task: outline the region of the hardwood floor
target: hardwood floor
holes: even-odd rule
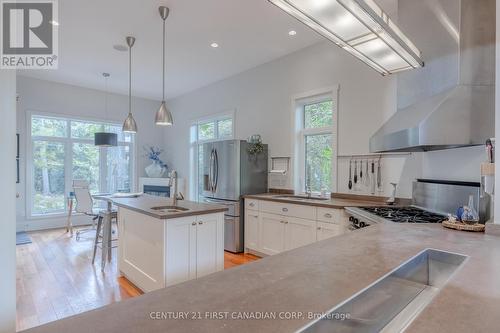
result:
[[[142,292],[126,279],[118,276],[116,261],[116,249],[113,249],[113,263],[107,264],[104,274],[100,270],[100,265],[96,262],[95,266],[91,264],[92,248],[92,233],[88,233],[81,237],[90,237],[77,242],[74,238],[70,238],[63,228],[29,233],[33,242],[29,244],[17,246],[17,331],[22,330],[100,307],[115,302],[140,295]],[[225,252],[225,270],[260,258],[249,254],[234,254]]]

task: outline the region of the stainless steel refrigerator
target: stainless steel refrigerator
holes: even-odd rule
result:
[[[248,154],[250,144],[245,141],[237,140],[228,140],[203,144],[202,149],[202,157],[200,168],[200,201],[225,205],[229,208],[225,215],[225,250],[236,253],[244,251],[244,226],[242,214],[241,195],[264,193],[268,190],[268,147],[264,144],[264,152],[257,154]]]

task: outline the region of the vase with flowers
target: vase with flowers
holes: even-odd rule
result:
[[[166,173],[168,169],[168,165],[161,160],[160,156],[164,151],[158,147],[152,146],[142,148],[146,151],[145,155],[152,163],[144,169],[148,177],[153,178],[159,178],[163,177]]]

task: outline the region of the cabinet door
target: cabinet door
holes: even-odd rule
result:
[[[197,248],[196,250],[197,227],[196,217],[191,217],[179,218],[166,222],[167,227],[166,256],[166,274],[165,278],[167,287],[169,286],[195,278],[196,278]]]
[[[312,220],[308,220],[296,218],[285,218],[285,249],[289,250],[313,243],[316,241],[316,221]]]
[[[343,230],[342,226],[336,224],[330,223],[326,223],[318,222],[317,224],[317,228],[316,233],[317,241],[319,241],[330,238],[335,236],[343,234]]]
[[[245,216],[245,248],[253,250],[258,251],[260,250],[259,237],[259,212],[255,211],[247,210]]]
[[[261,213],[260,230],[260,251],[268,255],[272,255],[277,254],[284,251],[285,248],[284,243],[284,236],[285,230],[284,217],[277,215],[273,214]]]
[[[210,214],[197,217],[197,230],[196,253],[197,262],[196,267],[196,277],[198,278],[221,270],[221,263],[223,268],[223,227],[224,223],[223,218],[223,214]]]

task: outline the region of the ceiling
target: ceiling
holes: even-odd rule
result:
[[[270,61],[323,40],[324,39],[265,0],[137,0],[65,0],[59,2],[59,70],[38,70],[20,71],[20,75],[102,90],[104,86],[103,72],[112,73],[108,82],[109,90],[116,93],[128,94],[128,53],[117,51],[112,46],[116,44],[125,44],[125,36],[132,35],[137,38],[133,51],[133,95],[160,100],[162,96],[161,87],[161,55],[162,21],[158,13],[158,6],[167,5],[171,11],[167,23],[167,76],[166,80],[167,98],[172,98]],[[377,0],[383,8],[393,8],[396,0]],[[220,46],[214,49],[209,45],[216,41]],[[287,34],[292,29],[298,33],[292,37]]]

